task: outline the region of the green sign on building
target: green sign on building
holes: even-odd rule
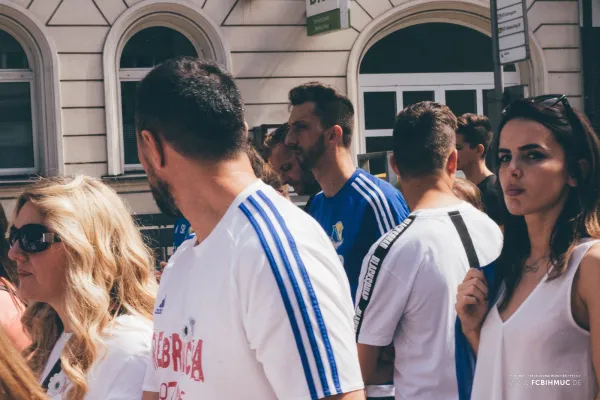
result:
[[[307,26],[308,36],[312,36],[349,28],[350,24],[349,6],[350,0],[306,0],[307,10]]]

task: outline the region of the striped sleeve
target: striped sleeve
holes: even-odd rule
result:
[[[387,194],[376,184],[363,174],[359,174],[356,179],[351,185],[367,202],[374,215],[374,221],[378,233],[378,237],[382,236],[399,224],[408,216],[408,209],[399,191],[393,195]]]
[[[307,242],[310,238],[310,229],[305,227],[302,233],[309,233],[300,237],[292,232],[293,219],[284,218],[271,199],[261,190],[247,198],[239,207],[251,224],[260,245],[256,250],[244,256],[244,264],[251,268],[245,271],[246,275],[238,280],[243,308],[246,312],[244,319],[245,330],[251,345],[254,348],[278,399],[304,398],[317,399],[360,389],[362,382],[356,351],[352,322],[353,310],[345,277],[336,255],[327,240]],[[315,227],[314,235],[321,235],[315,224],[305,224]],[[302,218],[309,218],[302,212]]]

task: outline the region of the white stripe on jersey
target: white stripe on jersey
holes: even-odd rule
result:
[[[375,215],[379,228],[381,235],[385,234],[386,230],[382,224],[382,221],[377,207],[373,202],[370,196],[355,182],[353,182],[351,186],[359,193],[360,193],[363,197],[371,206]]]
[[[384,208],[382,204],[382,197],[377,192],[373,190],[371,186],[365,183],[365,179],[361,179],[361,176],[359,175],[356,180],[357,183],[363,187],[363,189],[369,193],[374,201],[380,214],[381,218],[384,223],[385,230],[382,235],[391,230],[393,226],[390,223],[385,212]]]
[[[392,212],[386,197],[379,187],[365,176],[361,173],[357,178],[361,179],[370,186],[378,193],[387,213],[387,216],[391,225],[390,230],[402,221],[395,221],[394,216]]]

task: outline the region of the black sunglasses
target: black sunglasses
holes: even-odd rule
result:
[[[510,104],[502,110],[502,115],[503,117],[507,116],[510,112],[512,107],[516,104],[527,102],[543,105],[549,107],[553,107],[560,103],[562,104],[564,108],[568,118],[572,125],[577,126],[573,124],[573,118],[575,114],[568,100],[566,95],[562,94],[550,94],[548,95],[544,95],[518,100]]]
[[[60,239],[57,234],[49,232],[48,228],[39,224],[27,224],[18,229],[13,226],[10,228],[8,241],[11,248],[18,242],[21,250],[28,253],[36,253],[44,251],[48,249],[52,243],[60,242]]]

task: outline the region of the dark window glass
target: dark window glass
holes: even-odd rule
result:
[[[16,39],[4,31],[0,30],[0,69],[29,69],[27,57],[23,49]]]
[[[477,113],[477,97],[476,90],[448,90],[445,92],[446,96],[446,104],[453,112],[457,117],[465,113]]]
[[[198,55],[193,45],[184,35],[177,31],[166,27],[151,27],[143,30],[135,34],[127,43],[122,53],[120,63],[120,68],[151,68],[169,59],[182,56],[186,56],[197,57]]]
[[[360,74],[409,73],[475,72],[493,72],[492,42],[490,37],[473,29],[456,24],[444,23],[424,23],[397,30],[375,43],[367,52],[360,66]],[[511,72],[516,71],[515,64],[504,65],[504,71]]]
[[[31,168],[35,167],[34,157],[31,96],[30,82],[15,82],[13,83],[0,83],[0,169],[19,168]]]
[[[136,138],[135,121],[134,117],[135,113],[135,94],[139,82],[121,82],[121,99],[122,109],[123,129],[124,151],[124,164],[140,164],[138,156]]]
[[[403,91],[403,107],[405,108],[410,105],[415,104],[422,101],[434,101],[435,97],[434,91]]]
[[[364,95],[365,121],[365,127],[367,130],[380,129],[393,129],[396,113],[396,92],[365,92]]]

